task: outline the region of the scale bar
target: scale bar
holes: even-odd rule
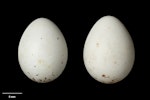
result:
[[[21,92],[2,92],[2,94],[24,94]]]

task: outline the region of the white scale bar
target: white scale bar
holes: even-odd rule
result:
[[[2,92],[2,94],[24,94],[21,92]]]

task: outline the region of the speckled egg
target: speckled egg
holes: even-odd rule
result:
[[[135,55],[134,45],[130,35],[129,33],[123,24],[116,18],[112,16],[104,16],[96,22],[90,31],[85,42],[83,53],[83,57],[85,66],[89,74],[96,80],[103,83],[107,84],[111,84],[116,83],[122,80],[128,75],[132,68],[134,63]]]
[[[36,82],[41,83],[46,83],[54,80],[59,77],[65,68],[67,61],[68,55],[68,51],[65,39],[62,33],[59,29],[53,22],[46,18],[39,18],[35,20],[25,29],[25,30],[20,40],[18,48],[18,58],[20,66],[25,75],[30,79]]]

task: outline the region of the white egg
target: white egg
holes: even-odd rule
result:
[[[25,29],[25,30],[23,34],[19,43],[18,50],[18,58],[20,66],[25,75],[32,80],[39,83],[46,83],[52,81],[60,76],[61,74],[65,68],[67,62],[68,56],[68,51],[65,39],[58,27],[51,21],[49,19],[43,18],[39,18],[35,20]]]
[[[135,56],[134,45],[129,33],[128,32],[124,25],[116,18],[112,16],[104,16],[96,22],[90,31],[85,42],[83,53],[83,57],[85,66],[89,74],[96,80],[103,83],[110,84],[116,83],[122,80],[128,75],[132,68],[134,63]]]

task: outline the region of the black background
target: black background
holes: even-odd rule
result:
[[[105,2],[107,3],[100,2],[85,4],[86,3],[81,4],[80,2],[70,2],[62,3],[58,2],[54,4],[50,2],[46,2],[42,2],[34,3],[22,3],[10,6],[6,3],[4,7],[1,8],[1,20],[0,33],[1,38],[0,42],[1,46],[1,92],[16,92],[18,91],[23,92],[23,95],[17,95],[17,98],[37,98],[41,97],[43,98],[62,97],[71,98],[90,97],[105,98],[109,97],[113,99],[113,97],[120,97],[125,98],[125,97],[129,98],[130,96],[137,97],[141,96],[143,98],[147,96],[146,92],[149,88],[147,84],[149,80],[148,75],[148,65],[146,64],[148,60],[148,49],[145,49],[149,46],[148,41],[148,37],[149,31],[147,31],[148,27],[148,8],[145,4],[147,3],[132,3],[127,1],[125,2],[117,2],[113,3]],[[116,17],[125,25],[131,36],[133,40],[135,47],[135,62],[132,70],[130,74],[122,81],[118,83],[110,85],[103,84],[94,80],[88,73],[85,68],[83,61],[83,48],[85,40],[90,30],[97,20],[106,15],[111,15]],[[29,79],[25,76],[20,68],[18,61],[18,45],[21,37],[26,27],[34,20],[40,17],[44,17],[49,19],[55,23],[59,27],[63,34],[66,40],[68,48],[68,61],[65,69],[61,76],[52,82],[44,84],[35,83]],[[7,95],[1,95],[2,98],[7,99]]]

